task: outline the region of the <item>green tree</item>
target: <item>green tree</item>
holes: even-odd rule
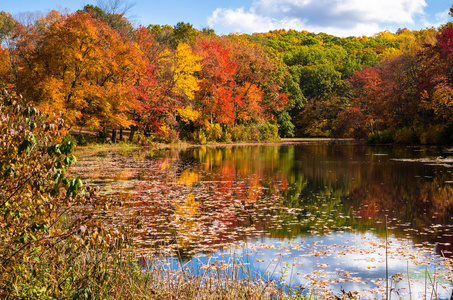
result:
[[[2,11],[0,13],[0,44],[7,38],[11,35],[16,24],[16,22],[10,13],[9,13]]]
[[[130,37],[133,35],[134,29],[132,25],[126,17],[125,18],[126,11],[118,12],[116,8],[108,9],[107,7],[103,9],[98,6],[90,5],[84,5],[83,11],[90,13],[92,17],[101,20],[109,25],[113,29],[119,33],[126,36]],[[108,12],[104,11],[107,10]]]
[[[194,28],[192,24],[183,22],[178,22],[174,27],[174,28],[173,32],[175,37],[175,41],[177,44],[182,43],[190,43],[194,38],[200,34],[200,33],[201,32]]]

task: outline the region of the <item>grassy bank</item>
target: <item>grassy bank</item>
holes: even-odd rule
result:
[[[244,278],[239,278],[238,274],[243,272],[244,265],[230,266],[227,275],[222,268],[210,267],[208,271],[204,270],[204,275],[194,275],[193,270],[188,270],[183,267],[170,271],[165,258],[150,257],[145,259],[130,254],[118,248],[94,247],[85,247],[81,250],[75,248],[69,243],[63,241],[48,251],[39,253],[39,258],[32,261],[20,263],[20,267],[13,269],[3,269],[0,278],[0,298],[5,299],[177,299],[281,299],[288,298],[281,289],[277,289],[274,283],[258,279]]]

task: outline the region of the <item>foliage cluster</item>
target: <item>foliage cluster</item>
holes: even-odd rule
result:
[[[451,123],[451,51],[452,27],[449,22],[437,30],[433,28],[417,31],[402,29],[395,33],[380,32],[371,37],[336,37],[322,33],[316,34],[306,31],[276,30],[265,33],[218,35],[210,29],[197,30],[190,24],[182,22],[175,25],[152,25],[134,28],[124,15],[88,4],[83,10],[66,14],[54,11],[36,17],[34,22],[23,24],[4,11],[0,15],[0,80],[44,112],[62,112],[66,123],[72,126],[99,130],[104,135],[112,133],[111,142],[117,142],[117,130],[127,129],[131,142],[136,132],[165,141],[185,139],[201,142],[239,140],[254,140],[258,134],[251,132],[252,137],[233,137],[234,128],[241,125],[251,130],[267,123],[278,125],[279,136],[342,136],[374,140],[385,130],[393,131],[392,142],[440,143],[446,139],[441,136]],[[416,133],[414,137],[407,132],[395,133],[398,128],[407,128]]]
[[[67,15],[53,10],[46,15],[39,16],[29,24],[22,24],[7,13],[1,14],[1,49],[0,80],[41,110],[54,113],[61,112],[66,123],[73,128],[98,129],[103,137],[112,132],[111,142],[117,142],[117,130],[128,129],[131,142],[137,130],[143,135],[158,135],[168,140],[177,139],[181,131],[191,132],[184,137],[199,136],[202,131],[208,140],[217,140],[226,134],[227,127],[241,124],[258,126],[265,122],[274,122],[274,117],[284,110],[290,100],[295,97],[285,86],[291,83],[287,78],[288,70],[279,57],[242,37],[223,37],[193,29],[190,24],[180,23],[173,27],[150,26],[134,28],[124,16],[104,11],[96,6],[88,5],[82,10]],[[213,128],[210,124],[219,124],[223,133],[213,132]]]
[[[259,140],[268,141],[275,141],[279,140],[278,129],[277,125],[267,122],[256,126],[252,125],[250,126],[240,125],[228,129],[228,133],[232,141],[236,142],[247,141],[261,141]]]
[[[354,37],[340,38],[322,34],[316,34],[304,31],[284,30],[277,30],[266,33],[258,33],[248,37],[253,41],[265,44],[279,52],[306,99],[306,105],[292,107],[288,112],[297,136],[338,136],[358,138],[376,142],[417,143],[438,143],[439,139],[436,135],[441,124],[448,125],[447,111],[449,95],[449,86],[438,85],[438,89],[427,91],[426,84],[440,79],[441,70],[448,70],[448,64],[434,60],[439,56],[448,57],[449,36],[444,32],[449,30],[447,25],[437,30],[433,28],[417,31],[402,29],[395,34],[386,31],[378,33],[371,37]]]
[[[448,24],[438,31],[433,29],[418,32],[418,37],[395,54],[388,57],[373,67],[367,67],[355,72],[348,81],[352,84],[351,99],[343,113],[337,120],[344,127],[348,127],[355,131],[364,133],[370,142],[376,143],[423,144],[451,144],[452,107],[451,96],[453,78],[451,72],[451,44],[453,40],[453,30]]]

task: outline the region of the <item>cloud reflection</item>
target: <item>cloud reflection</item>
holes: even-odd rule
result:
[[[360,234],[347,232],[345,233],[331,233],[327,235],[285,240],[270,238],[263,238],[250,242],[236,249],[226,249],[209,256],[209,263],[216,259],[224,259],[233,256],[236,260],[245,262],[252,273],[256,273],[262,278],[269,278],[273,280],[281,279],[293,288],[300,288],[306,293],[327,296],[341,295],[341,288],[346,292],[356,293],[363,299],[381,298],[385,296],[386,283],[385,240],[371,232]],[[390,238],[388,248],[389,286],[395,298],[410,299],[409,290],[413,298],[423,299],[426,290],[427,297],[434,293],[430,280],[436,279],[438,299],[450,299],[452,285],[447,281],[449,277],[448,270],[441,268],[442,259],[429,249],[418,248],[409,240],[399,240]],[[195,259],[204,263],[208,262],[207,256]],[[408,284],[407,273],[409,272],[410,290]],[[425,274],[429,273],[425,284]]]

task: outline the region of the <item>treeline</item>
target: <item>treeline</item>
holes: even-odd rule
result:
[[[451,143],[453,128],[451,115],[453,90],[451,73],[453,29],[447,24],[438,29],[415,31],[403,29],[396,33],[382,32],[372,37],[353,37],[343,38],[303,31],[279,30],[266,33],[218,35],[211,29],[196,30],[191,24],[134,26],[121,13],[108,13],[96,6],[88,5],[81,10],[67,15],[53,10],[28,22],[20,22],[4,11],[0,13],[0,81],[23,96],[23,101],[49,112],[61,111],[66,122],[75,128],[93,128],[105,135],[111,132],[113,141],[123,137],[123,130],[127,128],[130,139],[176,140],[181,139],[204,143],[210,141],[272,140],[282,136],[321,136],[366,138],[372,142],[431,143]]]
[[[381,32],[372,37],[356,37],[340,38],[322,34],[282,30],[252,35],[250,39],[277,50],[300,88],[307,101],[302,108],[294,107],[288,110],[297,136],[318,136],[349,137],[365,139],[372,143],[398,143],[449,144],[453,143],[452,95],[453,29],[449,22],[438,29],[433,28],[419,31],[401,29],[395,34],[388,32]]]
[[[113,131],[112,139],[116,140],[117,132],[128,128],[133,139],[135,132],[158,139],[186,139],[201,142],[222,140],[271,139],[278,137],[278,128],[274,119],[286,108],[291,107],[300,95],[300,90],[288,91],[292,83],[287,69],[275,52],[240,36],[218,36],[208,30],[200,31],[194,29],[190,24],[180,23],[173,27],[165,26],[151,26],[134,28],[128,20],[120,14],[107,14],[98,7],[87,5],[83,10],[68,14],[53,11],[27,24],[19,22],[6,12],[2,13],[1,23],[2,41],[0,75],[1,81],[23,96],[25,102],[33,104],[43,111],[61,111],[66,123],[74,127],[97,129],[102,133]]]

